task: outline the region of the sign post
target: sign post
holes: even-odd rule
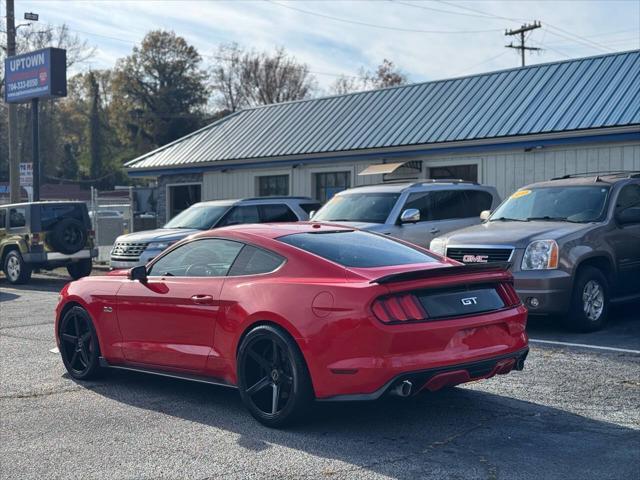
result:
[[[5,58],[5,102],[10,103],[22,103],[31,101],[32,109],[32,136],[33,200],[38,202],[40,191],[39,125],[39,99],[48,99],[67,96],[66,69],[66,50],[55,48],[47,48],[7,58]]]

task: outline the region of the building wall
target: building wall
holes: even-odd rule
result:
[[[423,174],[428,178],[428,168],[438,166],[477,163],[479,182],[490,185],[496,186],[501,196],[505,197],[523,185],[571,173],[598,171],[629,170],[640,171],[640,143],[631,144],[607,144],[548,148],[527,152],[521,149],[509,151],[431,157],[427,156],[415,157],[423,161]],[[290,194],[295,195],[313,196],[313,173],[323,171],[340,171],[347,170],[351,172],[352,186],[378,183],[382,181],[382,175],[360,176],[356,175],[372,163],[380,163],[380,160],[369,160],[365,162],[341,162],[303,165],[296,167],[253,169],[231,169],[225,172],[217,171],[203,174],[203,198],[208,199],[223,199],[248,197],[257,195],[256,177],[263,175],[290,174]]]
[[[428,177],[428,168],[439,166],[476,163],[478,167],[478,182],[495,186],[503,198],[524,185],[571,173],[598,171],[629,170],[640,171],[640,143],[626,143],[552,147],[526,152],[522,149],[443,156],[422,156],[414,158],[423,161],[423,176]],[[289,174],[291,195],[314,196],[314,173],[325,171],[351,171],[352,186],[380,183],[383,179],[381,175],[357,176],[360,172],[372,163],[381,163],[379,158],[360,162],[351,161],[316,164],[301,164],[295,167],[274,167],[257,169],[231,169],[192,175],[168,175],[159,178],[158,200],[159,219],[166,218],[166,197],[168,184],[202,182],[202,200],[239,198],[257,196],[257,176]]]

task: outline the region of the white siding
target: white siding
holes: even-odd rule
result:
[[[503,198],[523,185],[571,173],[614,170],[631,170],[640,171],[640,143],[628,143],[626,144],[611,144],[559,147],[546,147],[542,149],[526,152],[521,149],[508,151],[442,156],[421,156],[413,159],[423,160],[423,168],[445,165],[477,163],[479,180],[482,184],[495,185]],[[371,164],[381,161],[372,159],[364,162],[339,162],[302,165],[295,167],[277,167],[258,169],[230,169],[225,172],[217,171],[203,174],[203,200],[239,198],[256,196],[256,176],[265,175],[290,174],[290,195],[313,196],[313,173],[321,171],[351,171],[352,186],[377,183],[382,181],[382,175],[368,176],[358,176],[358,173]]]

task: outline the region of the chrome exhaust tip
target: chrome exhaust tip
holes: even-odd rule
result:
[[[404,381],[395,386],[390,392],[390,394],[401,397],[408,397],[411,393],[413,385],[409,380],[404,380]]]

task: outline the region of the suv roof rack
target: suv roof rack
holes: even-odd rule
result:
[[[247,201],[268,200],[288,200],[286,199],[293,200],[313,200],[309,197],[303,196],[265,196],[261,197],[253,197],[243,198],[238,201]]]
[[[416,180],[406,179],[408,180],[396,179],[398,180],[385,181],[380,183],[372,184],[359,185],[349,188],[351,189],[390,185],[407,184],[409,188],[411,187],[423,185],[428,184],[448,183],[459,184],[464,184],[479,185],[479,183],[474,181],[467,180],[461,179],[428,179]]]
[[[595,182],[599,181],[601,176],[627,177],[628,178],[640,178],[640,172],[636,171],[598,171],[586,172],[571,174],[567,174],[563,176],[551,178],[552,181],[559,180],[574,178],[579,178],[592,176],[596,177]]]

